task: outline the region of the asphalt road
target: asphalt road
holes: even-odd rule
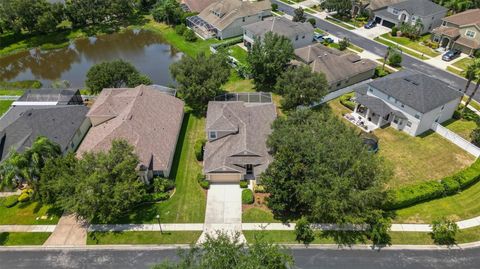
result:
[[[326,31],[331,34],[340,38],[347,37],[350,41],[352,43],[366,50],[381,56],[385,55],[387,47],[374,41],[351,32],[327,21],[322,20],[305,13],[307,18],[312,18],[316,19],[316,27]],[[447,71],[435,67],[422,61],[405,54],[403,56],[402,66],[408,69],[411,69],[432,76],[445,82],[457,89],[464,89],[466,84],[466,80]],[[272,0],[272,3],[277,3],[280,10],[290,15],[293,15],[295,9],[278,0]],[[475,100],[480,101],[480,90],[474,97]],[[473,83],[469,88],[469,93],[475,86]]]
[[[352,268],[361,269],[373,269],[377,268],[388,269],[397,269],[404,268],[421,269],[426,268],[445,269],[449,268],[462,269],[479,268],[480,260],[480,249],[423,251],[391,250],[376,251],[370,250],[329,250],[307,249],[292,250],[296,264],[296,268],[309,269],[348,269]],[[88,250],[20,250],[16,251],[10,250],[0,250],[0,269],[26,268],[31,269],[56,268],[78,268],[93,269],[98,268],[105,269],[110,268],[114,269],[131,268],[149,268],[153,265],[161,262],[166,259],[175,260],[177,250],[108,250],[90,249]]]

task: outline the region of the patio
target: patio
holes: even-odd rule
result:
[[[353,113],[346,114],[345,113],[344,118],[361,129],[366,132],[371,132],[379,127],[366,119],[365,116],[355,112],[351,112]]]

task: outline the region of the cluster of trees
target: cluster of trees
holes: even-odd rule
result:
[[[135,1],[129,0],[111,0],[107,1],[89,0],[66,0],[64,5],[66,14],[69,21],[71,21],[74,27],[79,27],[93,24],[93,25],[97,24],[124,20],[134,15],[139,4]]]
[[[434,0],[432,1],[443,6],[451,10],[455,13],[462,12],[466,10],[476,8],[480,8],[480,0]]]
[[[385,185],[393,173],[379,156],[369,152],[356,132],[344,124],[326,106],[315,110],[305,109],[292,112],[285,118],[278,118],[273,124],[273,131],[267,143],[274,157],[273,161],[262,175],[261,180],[270,194],[267,203],[277,217],[285,220],[303,217],[310,223],[329,223],[361,225],[367,224],[366,230],[353,233],[340,231],[323,233],[324,236],[333,236],[338,243],[349,244],[359,240],[370,239],[376,244],[387,244],[391,241],[388,234],[391,218],[383,209],[388,197],[385,191]],[[312,235],[305,230],[306,223],[296,235],[300,238],[312,239]]]
[[[352,8],[352,0],[326,0],[321,3],[321,7],[329,11],[336,11],[338,14],[345,15],[349,14]]]

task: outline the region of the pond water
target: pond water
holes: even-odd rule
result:
[[[49,87],[54,80],[68,80],[71,87],[80,88],[84,86],[87,71],[93,64],[116,59],[122,59],[131,63],[141,72],[149,76],[155,84],[172,85],[174,81],[170,74],[169,69],[170,64],[180,59],[184,55],[173,48],[158,35],[148,31],[136,30],[128,30],[124,32],[86,38],[73,41],[68,47],[50,51],[43,51],[35,49],[18,53],[0,58],[0,81],[40,80],[44,87]]]

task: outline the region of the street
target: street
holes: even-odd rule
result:
[[[309,269],[342,269],[347,268],[370,269],[378,268],[387,269],[412,268],[419,269],[426,268],[445,269],[449,268],[462,269],[478,268],[480,261],[480,249],[452,250],[384,250],[379,251],[367,250],[336,250],[314,249],[298,249],[291,250],[296,262],[296,268]],[[177,251],[173,249],[162,250],[145,248],[146,249],[119,250],[109,249],[59,250],[50,249],[40,250],[0,250],[0,269],[27,268],[36,269],[43,268],[113,268],[117,269],[128,268],[149,268],[154,264],[159,263],[166,259],[174,260]]]
[[[387,47],[374,41],[358,35],[329,22],[312,16],[305,12],[306,17],[316,19],[316,27],[326,31],[331,34],[341,38],[347,37],[351,43],[356,45],[366,50],[381,56],[385,55]],[[465,88],[466,80],[447,71],[439,69],[429,64],[405,54],[403,54],[402,66],[415,71],[427,74],[443,81],[451,85],[452,87],[463,90]],[[294,8],[278,0],[272,0],[272,3],[278,4],[280,10],[290,15],[294,15]],[[474,100],[480,101],[480,93],[476,93]],[[469,90],[473,90],[474,86],[473,82],[469,89]]]

